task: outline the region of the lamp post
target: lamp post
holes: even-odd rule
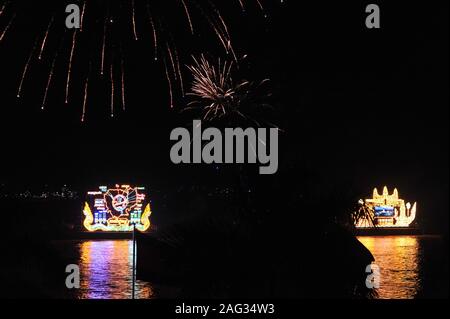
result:
[[[137,224],[133,223],[133,244],[132,263],[132,298],[134,301],[135,297],[135,290],[136,272],[136,225]]]

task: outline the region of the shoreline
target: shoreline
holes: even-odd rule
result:
[[[429,234],[423,233],[422,229],[416,228],[407,228],[393,227],[391,228],[377,228],[357,229],[355,235],[358,236],[418,236],[422,235],[427,236],[434,236],[439,234]]]

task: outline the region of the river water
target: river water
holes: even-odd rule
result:
[[[441,297],[448,293],[448,259],[444,258],[441,240],[437,237],[394,236],[390,237],[362,237],[358,238],[373,254],[380,269],[381,275],[381,282],[379,292],[379,298],[386,299],[411,299],[421,297]],[[95,241],[90,240],[66,243],[65,247],[71,249],[77,257],[81,275],[81,288],[75,292],[75,298],[84,299],[130,299],[132,295],[132,241],[128,240]],[[152,285],[148,283],[137,281],[135,298],[147,299],[157,297]]]
[[[448,296],[448,254],[440,237],[426,236],[383,236],[371,237],[370,236],[357,238],[372,252],[375,258],[375,263],[380,267],[380,287],[378,291],[379,298],[384,299],[406,299],[443,297]]]
[[[80,289],[77,290],[76,297],[82,299],[132,299],[132,269],[133,261],[132,257],[133,251],[133,244],[131,240],[113,240],[111,241],[87,241],[75,243],[75,248],[79,253],[80,279]],[[154,295],[152,286],[148,283],[136,281],[135,299],[151,299]]]

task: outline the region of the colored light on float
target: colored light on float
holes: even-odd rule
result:
[[[90,232],[132,232],[135,227],[138,231],[143,232],[148,231],[151,226],[150,217],[152,213],[150,203],[145,203],[146,195],[144,194],[145,188],[141,187],[133,187],[129,185],[117,185],[113,188],[109,188],[105,186],[100,186],[100,192],[88,192],[88,198],[84,206],[83,212],[84,218],[83,225],[86,230]]]

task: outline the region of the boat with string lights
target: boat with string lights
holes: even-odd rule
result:
[[[151,227],[150,217],[152,213],[150,203],[147,198],[144,187],[135,187],[128,185],[115,185],[114,187],[100,186],[98,190],[88,192],[86,201],[83,210],[83,225],[85,234],[98,234],[102,237],[122,237],[127,238],[131,236],[133,231],[144,232],[150,231]]]
[[[394,189],[393,193],[390,193],[388,188],[385,186],[381,194],[376,187],[373,191],[372,198],[366,199],[362,202],[368,209],[371,215],[367,217],[359,219],[356,224],[357,231],[359,235],[395,235],[399,234],[403,235],[408,234],[417,234],[420,232],[416,221],[417,211],[417,202],[411,203],[400,198],[398,190]]]

